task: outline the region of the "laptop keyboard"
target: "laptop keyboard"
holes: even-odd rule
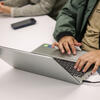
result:
[[[64,70],[65,69],[73,76],[82,77],[85,73],[84,74],[81,70],[79,73],[76,69],[74,69],[75,62],[63,60],[58,58],[54,58],[55,61],[59,63],[63,68],[64,66]]]

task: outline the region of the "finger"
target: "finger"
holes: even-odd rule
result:
[[[94,74],[97,70],[99,66],[99,65],[100,64],[96,63],[92,71],[92,74]]]
[[[4,5],[4,2],[2,1],[1,0],[0,4]]]
[[[60,44],[58,46],[61,52],[64,53],[65,51],[63,46],[62,43],[58,43]]]
[[[74,67],[76,70],[81,60],[79,59],[78,59],[74,66]]]
[[[0,5],[1,6],[2,6],[1,2]]]
[[[76,54],[76,49],[74,45],[74,43],[75,42],[71,41],[70,40],[69,45],[71,49],[73,54]]]
[[[79,43],[75,38],[74,41],[74,45],[77,46],[81,46],[83,44]]]
[[[52,47],[53,49],[56,45],[58,48],[59,43],[58,42],[54,42],[52,45]]]
[[[4,5],[4,2],[1,2],[1,5]]]
[[[0,13],[2,13],[3,12],[0,8]]]
[[[68,54],[72,54],[71,53],[69,46],[67,42],[64,42],[63,45]]]
[[[77,67],[77,71],[81,71],[82,67],[86,64],[86,61],[85,60],[81,60]]]
[[[92,62],[88,62],[85,66],[83,70],[83,72],[86,72],[92,64]]]
[[[63,47],[62,43],[54,42],[52,45],[53,48],[56,46],[59,48],[62,53],[64,53],[65,52]]]

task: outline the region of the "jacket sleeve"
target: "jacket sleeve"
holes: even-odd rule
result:
[[[29,3],[29,0],[7,0],[3,1],[5,5],[12,7],[20,7],[25,5]]]
[[[58,41],[64,36],[75,36],[76,32],[75,25],[76,27],[76,23],[77,11],[77,7],[78,3],[77,1],[80,1],[78,0],[68,0],[68,1],[63,8],[59,14],[57,18],[57,21],[54,33],[53,35],[56,40]],[[77,2],[77,4],[75,3],[76,2]]]
[[[34,4],[28,4],[22,7],[13,7],[11,13],[12,17],[25,16],[35,16],[49,14],[54,6],[56,1],[57,0],[40,0],[38,3]]]

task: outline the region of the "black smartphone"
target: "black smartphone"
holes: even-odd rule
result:
[[[36,22],[37,21],[33,18],[32,18],[25,20],[21,21],[11,24],[11,26],[13,29],[17,29],[25,27],[30,25],[34,25]]]

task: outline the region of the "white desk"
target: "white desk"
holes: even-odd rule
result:
[[[90,84],[76,85],[61,81],[49,78],[31,73],[26,72],[14,69],[6,63],[0,59],[0,100],[100,100],[100,84]],[[48,17],[49,16],[44,16],[42,17],[36,17],[37,23],[36,25],[25,28],[24,29],[14,30],[11,29],[10,24],[17,21],[24,19],[22,18],[12,18],[4,17],[6,18],[1,17],[0,20],[0,45],[1,45],[18,49],[26,51],[31,51],[38,46],[43,43],[51,43],[54,41],[52,35],[55,25],[55,21]],[[98,76],[97,74],[89,78],[92,80],[100,80],[100,76]]]
[[[5,46],[14,48],[26,51],[31,51],[35,48],[37,47],[43,43],[52,43],[53,39],[52,35],[54,30],[55,25],[55,21],[50,18],[47,16],[40,17],[36,17],[37,23],[34,25],[20,29],[16,30],[14,30],[11,28],[11,24],[16,22],[19,21],[26,19],[29,19],[27,18],[15,18],[3,17],[4,16],[0,17],[0,24],[1,22],[0,27],[1,27],[0,30],[0,45],[4,45]]]

